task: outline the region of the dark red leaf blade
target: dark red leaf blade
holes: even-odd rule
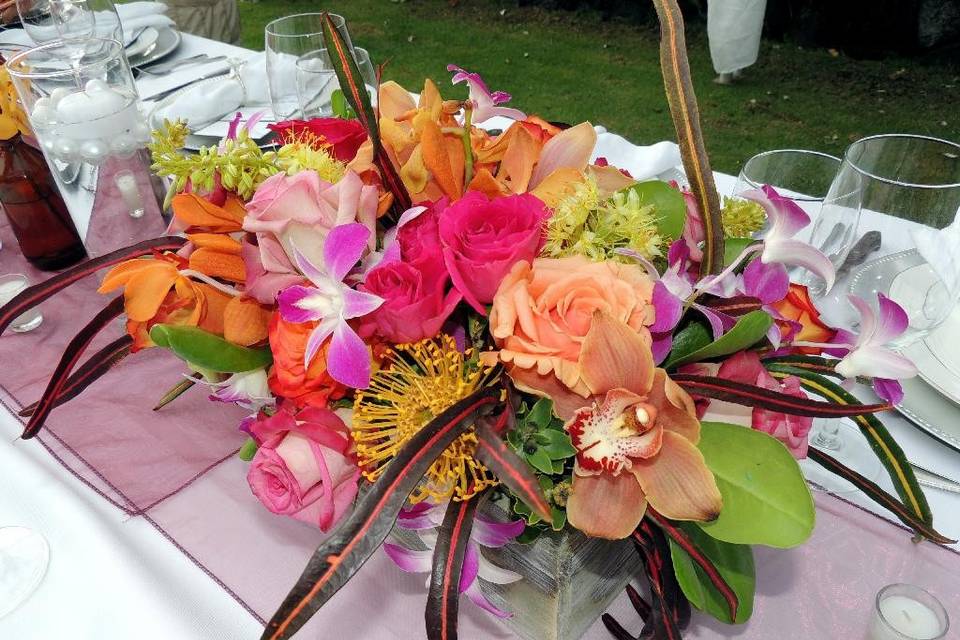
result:
[[[733,588],[728,584],[711,560],[700,551],[683,530],[679,528],[651,507],[647,508],[647,516],[655,522],[663,531],[669,537],[687,553],[690,557],[704,572],[707,577],[724,599],[729,610],[731,620],[736,620],[739,603],[739,599]]]
[[[669,548],[662,532],[644,519],[632,536],[633,540],[642,559],[651,590],[651,611],[640,634],[640,638],[654,638],[666,640],[681,640],[682,636],[681,631],[689,622],[691,615],[690,606],[669,567]]]
[[[267,624],[261,640],[282,640],[292,637],[356,572],[380,545],[389,533],[407,497],[436,458],[458,437],[472,426],[479,417],[499,404],[502,388],[489,387],[480,390],[451,406],[409,440],[347,518],[341,522],[334,533],[318,547],[296,584]]]
[[[374,161],[378,168],[385,185],[394,197],[394,210],[397,216],[412,205],[412,200],[402,180],[382,144],[377,117],[364,81],[349,47],[341,34],[336,28],[329,14],[323,13],[323,36],[338,80],[348,102],[367,132],[373,146]]]
[[[77,370],[70,374],[63,388],[54,400],[53,404],[54,408],[63,404],[76,397],[89,386],[130,354],[133,340],[129,335],[124,335],[103,348],[83,363]],[[31,417],[40,403],[37,401],[21,410],[18,415],[22,417]]]
[[[843,377],[835,371],[835,365],[840,360],[833,359],[829,359],[817,356],[795,355],[787,355],[764,358],[763,361],[764,366],[768,368],[789,367],[819,374],[839,378]]]
[[[826,453],[813,447],[808,448],[808,457],[829,471],[853,484],[868,497],[875,502],[888,510],[907,526],[932,541],[942,544],[953,544],[957,541],[950,539],[936,531],[933,527],[917,517],[900,502],[876,484],[855,471],[847,467]]]
[[[752,407],[763,408],[792,415],[818,417],[848,417],[890,410],[891,404],[851,405],[842,405],[790,396],[756,386],[713,377],[690,374],[671,374],[671,379],[689,393]]]
[[[432,571],[425,612],[426,629],[428,640],[458,640],[458,610],[462,569],[477,506],[482,496],[478,495],[464,501],[450,503],[439,531],[436,545],[434,549]]]
[[[528,464],[510,449],[494,428],[489,425],[486,420],[480,420],[477,425],[476,432],[478,440],[477,451],[477,458],[487,466],[511,491],[546,522],[551,522],[553,518],[550,507],[543,493],[536,475]]]
[[[103,268],[115,265],[126,260],[162,251],[174,251],[180,248],[188,241],[184,238],[176,237],[161,237],[142,242],[81,263],[21,292],[0,309],[0,335],[14,319],[46,300],[68,286]]]
[[[723,298],[711,295],[705,295],[700,298],[699,303],[704,305],[715,311],[723,313],[735,317],[744,315],[748,313],[762,309],[762,304],[759,299],[751,296],[735,296],[728,298]]]

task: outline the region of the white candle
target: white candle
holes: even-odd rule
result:
[[[931,607],[940,605],[932,596],[920,588],[907,585],[893,585],[882,590],[878,598],[877,607],[870,630],[869,640],[933,640],[942,638],[947,629],[946,615],[940,606],[940,614]]]
[[[140,193],[135,176],[129,171],[121,171],[115,174],[114,180],[124,202],[128,208],[129,215],[134,218],[141,218],[145,213],[143,200]]]
[[[0,276],[0,306],[4,305],[25,289],[26,289],[29,283],[26,277],[18,274]],[[10,326],[11,330],[15,332],[25,332],[30,331],[36,328],[42,323],[43,319],[39,309],[35,308],[14,319]]]

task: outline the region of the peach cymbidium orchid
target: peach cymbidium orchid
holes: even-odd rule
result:
[[[714,477],[697,447],[701,431],[692,399],[660,369],[655,367],[650,347],[636,331],[603,311],[594,312],[592,326],[584,342],[581,358],[581,377],[591,392],[589,403],[569,415],[562,415],[567,421],[565,426],[577,451],[571,494],[567,506],[567,516],[571,525],[594,537],[620,539],[629,536],[639,524],[649,505],[668,518],[678,520],[711,521],[719,515],[722,499]]]

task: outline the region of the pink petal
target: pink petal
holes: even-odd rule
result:
[[[465,551],[462,566],[459,587],[460,594],[465,592],[471,584],[475,583],[479,568],[479,555],[478,546],[468,541]]]
[[[294,285],[283,290],[279,295],[277,300],[281,317],[288,322],[302,323],[320,320],[323,316],[316,310],[303,307],[301,303],[317,293],[317,289],[300,285]]]
[[[695,304],[691,306],[701,313],[707,320],[711,327],[713,338],[715,341],[734,325],[736,321],[729,315],[714,311],[708,307],[699,304]]]
[[[835,369],[839,374],[851,379],[860,376],[878,378],[903,379],[912,377],[917,374],[917,369],[911,360],[889,349],[878,346],[863,346],[854,349],[837,364]]]
[[[432,569],[432,558],[433,552],[429,550],[424,551],[420,550],[410,550],[398,545],[386,543],[383,546],[384,551],[397,566],[403,571],[410,573],[429,573]]]
[[[588,163],[597,141],[597,134],[590,122],[584,122],[561,132],[549,140],[542,148],[539,160],[533,172],[529,185],[529,189],[533,189],[556,170],[561,168],[584,169]]]
[[[497,522],[478,515],[475,519],[470,539],[483,546],[491,548],[497,548],[501,547],[517,538],[523,531],[526,523],[521,519],[508,522]]]
[[[438,507],[427,502],[422,502],[401,511],[396,523],[399,528],[410,530],[420,530],[437,528],[437,524],[431,516],[431,512]]]
[[[897,303],[883,294],[878,292],[878,304],[879,310],[877,330],[873,337],[873,341],[878,344],[886,344],[903,334],[909,326],[909,318],[904,309]]]
[[[329,281],[329,277],[326,272],[320,269],[295,246],[293,246],[294,261],[297,267],[310,281],[319,286],[321,282]]]
[[[371,371],[369,350],[363,341],[345,321],[341,321],[336,324],[328,353],[327,364],[329,375],[337,381],[349,387],[357,389],[364,389],[369,386]]]
[[[344,304],[341,316],[345,319],[351,319],[364,316],[372,312],[378,308],[384,303],[384,299],[376,295],[351,289],[345,287],[341,292],[343,297]]]
[[[849,302],[853,305],[860,315],[859,328],[859,334],[854,344],[858,346],[872,343],[874,334],[878,331],[877,317],[873,308],[868,302],[856,295],[850,294],[848,297]]]
[[[810,218],[793,200],[780,196],[772,186],[764,185],[761,190],[749,190],[739,195],[742,197],[757,202],[764,208],[771,223],[771,227],[767,235],[768,238],[772,236],[781,239],[791,238],[800,230],[810,224]]]
[[[878,397],[895,405],[899,404],[903,400],[904,394],[902,387],[899,381],[891,379],[881,378],[875,378],[873,381],[873,388]]]
[[[305,369],[309,368],[310,363],[316,355],[323,344],[332,333],[340,320],[334,317],[329,317],[324,319],[314,328],[309,337],[305,348],[304,363]]]
[[[513,614],[502,610],[493,605],[483,594],[480,588],[478,581],[474,581],[463,593],[477,606],[497,617],[505,619],[512,617]]]
[[[671,332],[665,332],[660,334],[654,334],[651,348],[655,364],[658,365],[664,361],[672,348],[673,337]]]
[[[752,260],[743,271],[744,294],[760,299],[762,304],[771,304],[779,301],[786,297],[789,286],[789,277],[784,267],[780,264],[768,264],[760,260]]]
[[[775,240],[769,237],[764,242],[761,258],[765,263],[778,263],[803,267],[824,280],[826,284],[826,290],[832,289],[835,279],[835,268],[831,262],[821,251],[802,241],[791,239],[783,239]]]
[[[349,271],[359,262],[370,238],[370,231],[364,225],[357,223],[341,224],[332,229],[328,235],[324,245],[324,258],[328,275],[337,281],[342,281]]]
[[[681,317],[683,303],[679,298],[672,294],[662,281],[657,281],[654,286],[652,297],[652,303],[655,309],[655,323],[648,328],[651,333],[659,333],[670,331],[675,328]]]

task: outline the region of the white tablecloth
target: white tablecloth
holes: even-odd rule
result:
[[[259,637],[261,626],[234,600],[142,518],[128,518],[66,472],[38,443],[18,441],[19,423],[0,408],[0,526],[19,525],[36,529],[48,538],[52,552],[48,574],[32,598],[0,622],[0,638],[24,640],[154,640],[240,640]],[[888,415],[884,420],[910,457],[927,468],[955,477],[960,475],[960,456],[932,440],[898,416]],[[960,538],[960,496],[930,489],[926,491],[939,529],[945,534]],[[185,35],[182,47],[174,56],[187,57],[202,52],[240,56],[250,55],[246,50]],[[160,80],[144,80],[140,93],[147,95],[203,71],[198,66]],[[599,153],[616,165],[624,152],[619,141],[601,136]],[[364,640],[391,640],[423,637],[419,629],[397,629],[394,633]],[[720,192],[732,190],[734,178],[718,174]]]

